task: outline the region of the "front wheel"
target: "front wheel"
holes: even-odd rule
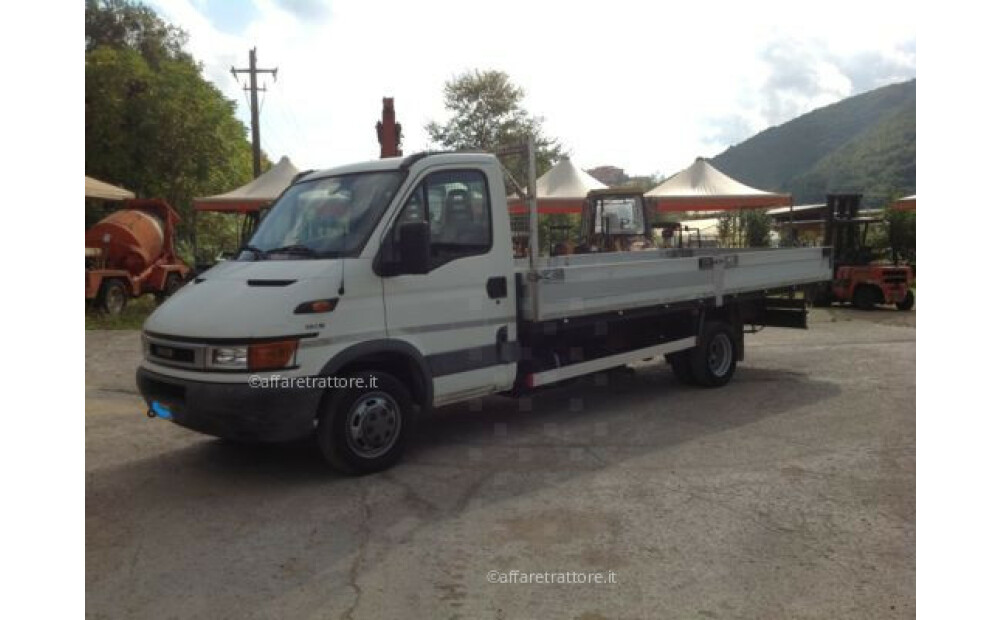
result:
[[[915,298],[913,292],[908,290],[903,300],[896,303],[897,309],[903,311],[910,311],[913,307],[915,302]]]
[[[691,351],[690,359],[692,375],[698,384],[705,387],[719,387],[729,382],[735,372],[736,364],[736,336],[733,328],[729,323],[716,321],[712,321],[705,324],[698,346]]]
[[[118,279],[107,279],[102,284],[99,291],[97,299],[97,306],[100,312],[106,315],[114,317],[122,314],[127,304],[129,293],[124,282]]]
[[[880,295],[877,289],[872,286],[861,286],[856,288],[852,300],[852,305],[857,308],[862,310],[869,311],[874,309],[876,304],[880,301]]]
[[[324,457],[335,468],[353,475],[363,475],[387,469],[396,463],[402,455],[413,417],[412,399],[406,387],[392,375],[380,372],[361,372],[346,377],[345,384],[349,387],[331,392],[324,401],[319,416],[317,439]]]

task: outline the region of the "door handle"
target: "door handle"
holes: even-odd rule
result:
[[[505,276],[496,276],[488,279],[486,283],[486,287],[487,293],[490,299],[507,298],[507,282]]]

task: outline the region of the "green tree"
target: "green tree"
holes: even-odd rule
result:
[[[894,262],[900,261],[910,264],[916,264],[916,212],[897,210],[888,205],[884,211],[886,226],[887,243],[890,255]]]
[[[771,243],[770,236],[772,224],[771,218],[767,213],[766,209],[742,209],[738,211],[728,211],[719,216],[718,228],[720,245],[732,247],[768,247]]]
[[[541,214],[539,220],[539,246],[541,255],[549,255],[556,244],[567,243],[571,248],[576,245],[580,237],[581,219],[581,214],[570,214],[559,213],[555,214]]]
[[[86,22],[85,168],[87,174],[131,189],[143,197],[162,197],[179,210],[183,218],[182,235],[192,238],[194,218],[191,202],[194,197],[228,191],[252,179],[251,155],[245,127],[235,116],[235,102],[225,98],[217,88],[201,76],[201,67],[182,49],[187,36],[181,30],[165,23],[144,5],[120,0],[87,3]],[[205,230],[207,238],[230,238],[229,230]],[[205,221],[209,227],[222,225],[212,219]]]
[[[513,83],[505,72],[494,70],[474,70],[460,75],[447,82],[444,89],[445,105],[451,116],[443,125],[433,121],[425,127],[431,139],[439,147],[451,149],[478,149],[493,152],[503,145],[509,145],[526,140],[529,136],[535,139],[536,174],[540,176],[553,166],[563,154],[562,146],[554,139],[545,136],[542,127],[543,118],[532,116],[523,106],[524,90]],[[526,157],[512,157],[504,162],[522,188],[528,181]]]
[[[164,60],[193,60],[183,49],[187,41],[187,34],[181,29],[165,22],[151,9],[141,4],[124,0],[87,0],[85,12],[85,48],[88,52],[103,46],[121,50],[126,49],[137,50],[150,65],[157,68]]]

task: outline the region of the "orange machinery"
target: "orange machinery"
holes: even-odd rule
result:
[[[829,305],[832,301],[847,302],[860,309],[871,310],[877,304],[893,304],[900,310],[911,310],[914,304],[913,283],[913,271],[908,265],[885,264],[875,261],[871,248],[866,246],[865,240],[869,226],[885,224],[881,218],[858,217],[861,194],[830,194],[827,198],[827,215],[824,224],[824,245],[832,247],[834,263],[834,278],[827,288],[818,291],[814,300],[815,305]]]
[[[86,231],[86,300],[94,302],[100,311],[113,315],[121,314],[130,298],[151,292],[161,299],[170,295],[183,285],[191,269],[177,256],[174,243],[175,230],[180,218],[176,211],[162,199],[136,199],[124,201],[122,209],[106,217]]]

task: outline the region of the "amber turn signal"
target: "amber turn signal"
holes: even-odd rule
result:
[[[250,371],[273,370],[290,366],[298,346],[298,340],[287,340],[257,344],[250,344],[248,351],[248,367]]]
[[[293,312],[296,314],[303,314],[324,313],[329,312],[335,309],[339,298],[333,298],[331,299],[326,299],[304,302],[298,305]]]

